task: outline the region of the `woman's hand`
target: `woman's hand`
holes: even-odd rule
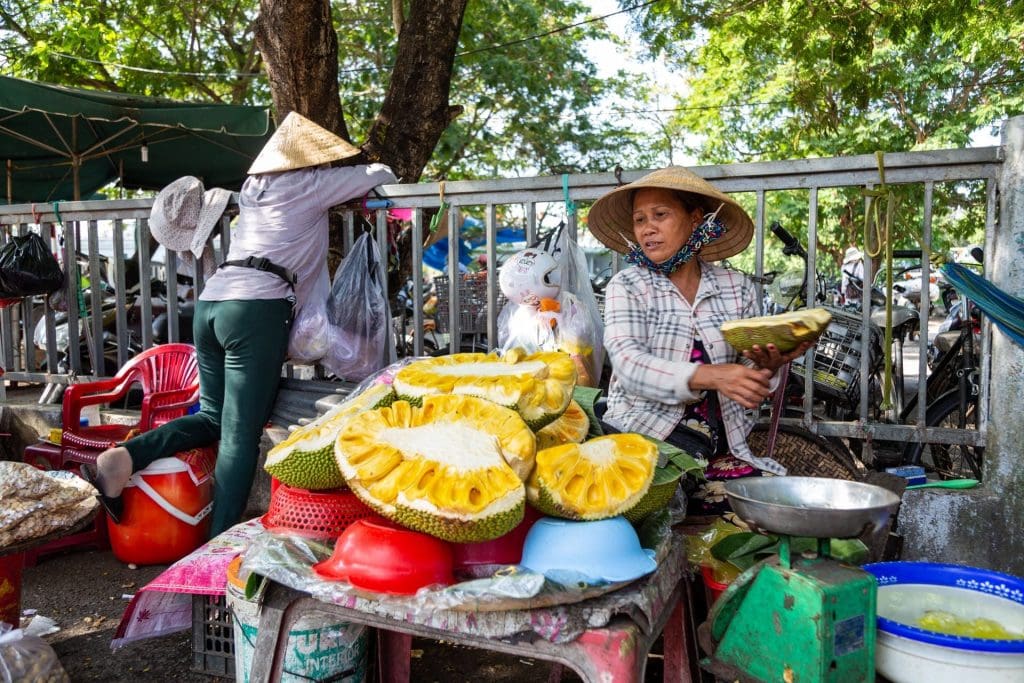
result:
[[[769,383],[773,372],[767,369],[756,369],[737,363],[723,364],[699,365],[689,383],[692,390],[713,390],[749,409],[757,408],[770,394]]]
[[[770,370],[773,374],[781,366],[803,355],[807,350],[813,346],[813,342],[804,342],[791,352],[782,354],[774,344],[767,344],[763,350],[759,345],[754,345],[752,350],[744,352],[743,356],[754,362],[758,368]]]

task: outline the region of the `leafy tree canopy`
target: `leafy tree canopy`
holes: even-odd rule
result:
[[[1024,4],[1017,2],[906,0],[902,2],[787,0],[684,0],[656,3],[637,15],[636,28],[650,48],[651,58],[664,59],[685,77],[689,91],[670,122],[689,153],[705,163],[721,163],[964,147],[974,132],[997,126],[1001,120],[1024,111]],[[983,222],[984,188],[978,184],[936,185],[935,234],[938,248],[979,237]],[[819,195],[819,225],[824,249],[838,261],[846,246],[860,242],[863,201],[856,191],[836,190]],[[902,246],[913,246],[921,225],[920,188],[905,188],[898,230]],[[776,196],[767,209],[797,233],[806,222],[806,197]]]
[[[424,175],[449,178],[609,170],[617,163],[642,166],[653,161],[628,130],[629,122],[591,116],[594,110],[623,87],[621,80],[599,78],[585,51],[585,40],[613,39],[602,22],[582,23],[591,18],[588,4],[574,0],[495,0],[471,3],[465,15],[453,76],[451,101],[465,109],[446,130]],[[244,104],[269,104],[270,90],[254,38],[254,22],[259,10],[259,0],[184,0],[156,5],[138,0],[8,0],[0,6],[0,71],[53,83],[175,98]],[[392,0],[332,2],[333,21],[338,33],[341,100],[348,130],[356,141],[364,139],[385,95],[397,44]]]

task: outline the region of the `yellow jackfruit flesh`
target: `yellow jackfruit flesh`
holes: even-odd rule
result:
[[[621,433],[602,436],[580,444],[570,443],[541,450],[537,455],[536,465],[527,483],[527,497],[533,506],[548,515],[577,520],[597,520],[622,514],[634,507],[644,497],[651,485],[657,460],[657,445],[637,434]]]
[[[540,352],[527,355],[519,349],[512,349],[502,357],[492,354],[464,353],[419,360],[401,369],[395,376],[393,384],[398,397],[416,405],[426,396],[441,394],[454,394],[480,397],[517,411],[532,429],[537,430],[558,418],[568,407],[577,376],[575,364],[569,355],[561,352]]]
[[[355,417],[348,423],[335,442],[335,457],[350,489],[382,515],[402,525],[452,542],[476,542],[496,538],[512,530],[524,517],[525,491],[522,479],[532,467],[535,456],[535,437],[516,412],[483,399],[469,396],[439,395],[423,397],[421,407],[402,401]]]
[[[722,324],[720,329],[726,341],[740,352],[751,350],[755,344],[764,349],[769,344],[773,344],[783,353],[795,350],[802,342],[813,342],[824,332],[831,320],[831,314],[823,308],[797,310],[776,315],[741,319],[729,321]]]
[[[569,407],[558,419],[536,432],[537,444],[538,451],[547,448],[568,443],[580,443],[584,441],[589,432],[590,424],[588,416],[575,400],[571,400]]]

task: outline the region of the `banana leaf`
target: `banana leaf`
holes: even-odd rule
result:
[[[731,564],[742,572],[760,561],[778,553],[779,540],[777,536],[760,534],[752,532],[741,532],[724,537],[710,549],[712,556],[717,560]],[[832,557],[846,563],[858,565],[867,561],[869,555],[867,547],[858,539],[830,539],[830,552]],[[794,537],[791,541],[791,553],[795,556],[806,551],[816,551],[818,539]]]

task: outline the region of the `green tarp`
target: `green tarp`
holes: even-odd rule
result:
[[[184,175],[198,175],[207,187],[219,186],[237,191],[246,176],[246,171],[272,132],[267,107],[191,103],[100,91],[82,90],[0,76],[0,178],[0,202],[25,203],[86,198],[119,177],[126,188],[155,190]]]

